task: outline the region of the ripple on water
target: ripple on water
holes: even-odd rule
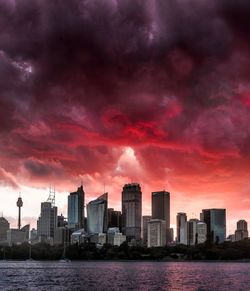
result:
[[[201,291],[216,290],[250,290],[250,263],[231,263],[179,262],[178,263],[172,262],[71,262],[67,263],[51,262],[2,262],[0,265],[0,290],[101,290],[158,290],[196,290]]]

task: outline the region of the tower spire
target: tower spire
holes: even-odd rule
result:
[[[21,227],[21,207],[23,206],[23,202],[21,197],[21,193],[19,191],[19,196],[16,204],[18,208],[18,227],[19,231]]]

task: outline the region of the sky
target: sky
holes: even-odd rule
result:
[[[177,211],[187,212],[189,218],[198,217],[203,208],[227,208],[227,233],[233,233],[237,219],[245,219],[250,222],[250,36],[250,2],[246,0],[93,0],[0,0],[0,209],[14,228],[17,223],[17,212],[16,201],[21,191],[24,204],[22,209],[23,223],[30,223],[34,226],[40,210],[40,202],[47,200],[50,185],[56,188],[56,203],[60,212],[67,216],[67,195],[83,183],[87,202],[105,192],[109,191],[109,206],[120,210],[122,188],[125,183],[140,182],[143,194],[143,214],[151,214],[151,192],[164,189],[171,192],[171,225],[175,225]]]

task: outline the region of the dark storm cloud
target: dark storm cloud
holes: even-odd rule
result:
[[[92,173],[99,169],[104,172],[104,167],[97,161],[103,158],[109,168],[113,168],[119,155],[109,150],[104,153],[99,147],[131,145],[140,146],[151,144],[190,151],[197,150],[202,154],[231,154],[235,152],[245,153],[249,143],[249,130],[242,132],[238,129],[249,123],[247,102],[249,98],[247,94],[250,71],[249,56],[247,50],[239,44],[239,38],[248,43],[248,5],[246,1],[239,1],[236,6],[235,1],[219,1],[121,0],[73,0],[69,1],[27,0],[9,1],[0,0],[0,126],[1,140],[5,141],[1,148],[1,165],[15,173],[14,164],[22,164],[26,170],[37,176],[49,175],[53,168],[47,166],[45,161],[51,160],[78,174],[81,167]],[[232,105],[243,117],[237,122],[232,110]],[[80,157],[79,162],[73,158],[77,153]],[[238,98],[243,93],[244,98]]]

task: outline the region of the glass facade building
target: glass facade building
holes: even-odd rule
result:
[[[187,217],[186,213],[183,213],[181,212],[177,214],[177,224],[176,222],[177,228],[177,241],[178,243],[187,245]]]
[[[81,185],[76,192],[72,192],[68,197],[68,224],[70,228],[79,229],[84,227],[84,206],[85,194],[83,190],[83,186]]]
[[[87,219],[88,233],[90,234],[94,234],[103,233],[107,232],[107,228],[108,220],[107,211],[108,193],[105,193],[96,199],[88,203],[87,208]]]
[[[207,237],[208,241],[216,243],[222,243],[225,241],[226,235],[226,209],[205,209],[203,210],[202,211],[202,217],[207,226]]]

